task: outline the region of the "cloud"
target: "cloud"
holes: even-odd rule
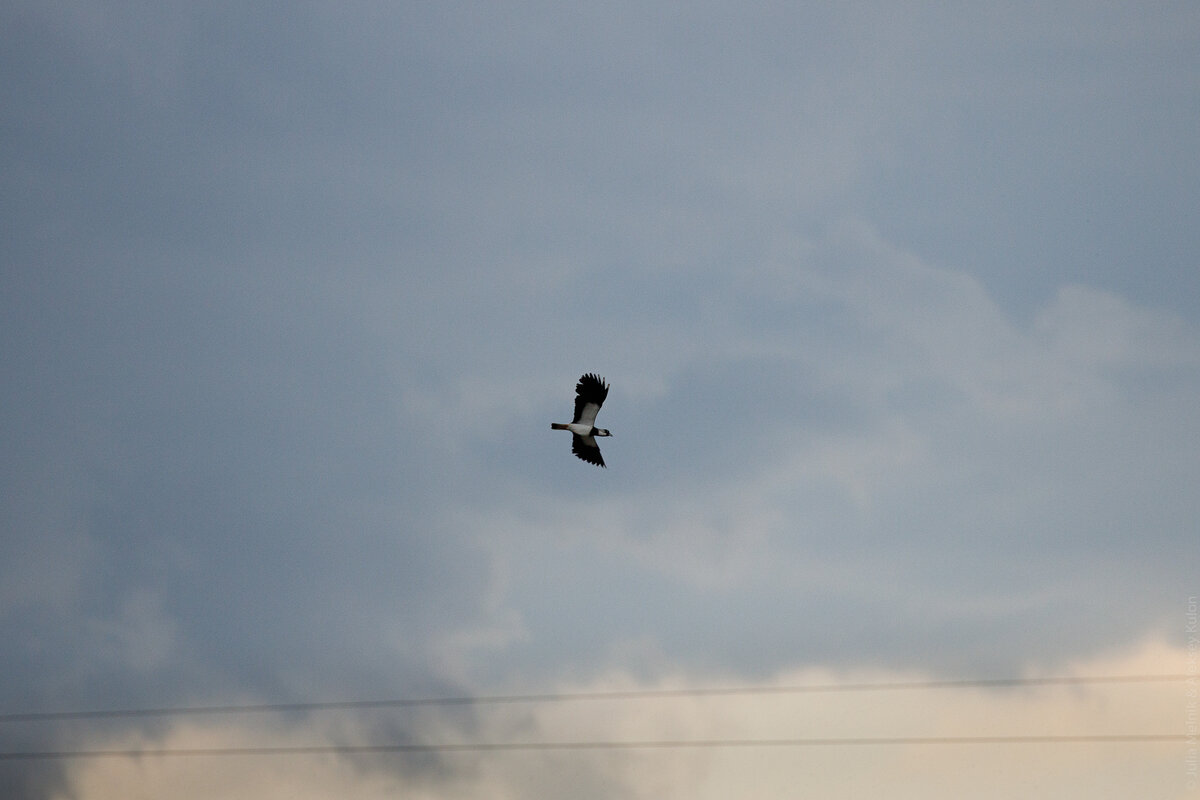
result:
[[[805,654],[860,662],[951,669],[1000,663],[1015,667],[1033,652],[1050,664],[1156,627],[1187,586],[1187,568],[1172,557],[1195,506],[1183,484],[1196,475],[1194,415],[1184,410],[1200,336],[1172,312],[1140,308],[1108,293],[1068,285],[1029,321],[1006,312],[976,279],[962,271],[933,267],[853,222],[800,248],[788,266],[769,265],[744,290],[730,289],[728,307],[754,302],[766,313],[751,326],[732,315],[701,331],[701,346],[664,354],[658,378],[665,388],[635,398],[615,392],[604,412],[615,433],[610,461],[623,467],[615,483],[556,479],[534,472],[504,476],[504,492],[451,512],[447,525],[478,541],[505,580],[500,604],[519,616],[526,635],[506,653],[531,670],[551,640],[578,646],[577,662],[607,658],[602,642],[619,632],[657,642],[668,654],[754,670]],[[1151,573],[1158,576],[1162,593],[1137,592]],[[769,300],[758,295],[775,274],[785,276]],[[646,616],[630,596],[650,601],[656,613]],[[584,634],[562,634],[573,614]],[[510,425],[518,426],[527,411],[512,409]],[[563,450],[547,439],[545,460]],[[632,381],[653,385],[650,370]],[[714,654],[712,640],[731,645]]]
[[[828,796],[885,794],[901,798],[967,791],[979,797],[1062,797],[1085,789],[1089,796],[1121,798],[1149,790],[1162,799],[1187,796],[1182,743],[1062,743],[1040,744],[955,744],[512,752],[438,754],[445,771],[421,769],[418,756],[370,755],[351,759],[329,755],[104,758],[75,760],[68,769],[69,787],[56,797],[81,796],[98,799],[127,796],[131,785],[152,795],[163,791],[183,800],[194,797],[476,797],[517,798],[567,792],[576,797],[694,798],[775,797],[800,787]],[[651,697],[478,707],[476,730],[465,741],[452,711],[420,715],[420,742],[594,742],[843,738],[1118,735],[1179,732],[1185,701],[1177,682],[998,688],[912,689],[885,691],[715,696]],[[86,741],[91,748],[239,748],[380,743],[380,727],[363,718],[318,715],[289,726],[266,721],[188,721],[173,725],[161,739],[127,734]],[[1076,661],[1058,675],[1088,676],[1174,673],[1181,669],[1186,651],[1156,639],[1102,657]],[[927,676],[914,672],[847,670],[809,665],[778,670],[762,687],[918,682]],[[647,684],[620,670],[556,686],[562,692],[638,692],[721,685],[678,667]]]
[[[647,686],[672,672],[764,679],[805,667],[946,675],[1067,665],[1164,629],[1194,582],[1187,556],[1198,504],[1196,253],[1192,11],[1066,9],[948,14],[931,6],[673,11],[639,4],[572,11],[537,2],[510,8],[310,5],[285,19],[260,9],[107,3],[78,8],[19,2],[3,9],[3,164],[18,201],[3,205],[5,273],[0,299],[0,526],[0,701],[14,710],[291,699],[599,683],[618,673]],[[609,378],[607,471],[587,470],[546,427],[571,411],[571,386],[584,370]],[[9,750],[63,735],[49,729],[0,731]],[[116,724],[104,735],[155,738],[165,729]]]
[[[120,668],[140,672],[146,672],[170,663],[175,643],[177,625],[173,618],[164,611],[162,594],[143,590],[136,590],[122,602],[118,615],[113,619],[88,620],[93,645],[87,648],[94,659],[114,662]]]

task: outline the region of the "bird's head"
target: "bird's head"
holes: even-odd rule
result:
[[[593,435],[599,437],[609,437],[612,435],[609,430],[605,429],[600,429],[598,428],[594,430]]]

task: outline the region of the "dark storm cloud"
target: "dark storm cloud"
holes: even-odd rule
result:
[[[445,683],[432,674],[422,652],[446,619],[477,614],[477,600],[453,587],[486,585],[484,566],[470,546],[433,523],[429,460],[412,461],[423,434],[407,428],[397,409],[395,365],[404,361],[404,347],[375,340],[368,309],[375,273],[352,260],[378,212],[365,207],[348,214],[315,141],[335,149],[339,111],[324,104],[320,85],[273,95],[269,81],[303,79],[288,68],[297,57],[287,36],[259,38],[269,18],[238,20],[165,8],[138,23],[114,5],[67,22],[18,8],[4,48],[25,95],[6,107],[12,135],[6,157],[22,200],[9,205],[5,303],[5,521],[2,614],[5,710],[187,704],[241,693],[346,695],[393,691],[397,680],[434,692]],[[281,141],[272,135],[302,119],[310,126]],[[156,39],[165,28],[178,33],[177,49]],[[19,732],[6,731],[7,749],[22,749]],[[32,775],[54,774],[54,765],[38,765]],[[208,40],[210,22],[226,32]]]

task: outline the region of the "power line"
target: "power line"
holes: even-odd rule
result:
[[[829,738],[671,740],[408,744],[362,745],[311,745],[266,747],[124,749],[0,752],[0,761],[97,758],[192,757],[381,754],[421,753],[633,750],[834,747],[857,746],[907,746],[1152,743],[1186,742],[1189,738],[1184,734],[1113,734],[1109,735],[1041,735]]]
[[[206,706],[23,712],[0,714],[0,723],[114,718],[295,712],[331,710],[360,710],[430,706],[460,706],[697,697],[736,696],[936,689],[986,688],[1168,682],[1184,681],[1192,677],[1187,674],[1144,674],[1140,675],[1076,676],[845,683],[778,686],[752,686],[526,694],[341,701],[220,705]]]

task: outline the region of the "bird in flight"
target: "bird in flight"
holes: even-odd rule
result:
[[[609,387],[602,378],[590,373],[582,376],[576,387],[575,411],[572,423],[552,423],[551,428],[555,430],[569,430],[572,434],[572,451],[578,458],[595,465],[602,467],[606,466],[595,438],[612,436],[607,429],[594,427],[595,418],[607,396]]]

